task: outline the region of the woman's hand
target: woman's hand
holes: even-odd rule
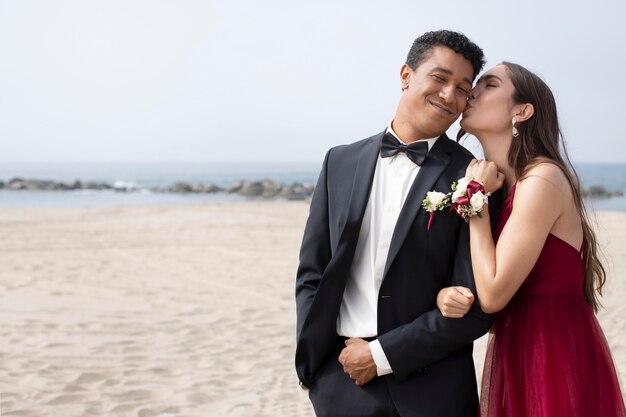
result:
[[[447,287],[440,290],[437,296],[437,306],[440,310],[443,316],[449,318],[461,318],[468,313],[474,301],[474,294],[467,288],[459,286],[454,287]]]
[[[502,187],[505,179],[504,174],[499,172],[495,163],[490,161],[480,160],[472,160],[466,170],[466,176],[471,178],[483,184],[486,192],[493,193]]]

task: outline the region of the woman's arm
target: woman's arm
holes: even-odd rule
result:
[[[480,306],[484,312],[493,313],[505,307],[527,277],[537,261],[548,235],[563,212],[567,196],[557,184],[563,184],[564,175],[556,165],[543,163],[532,168],[525,179],[517,183],[512,212],[499,238],[497,247],[493,240],[490,220],[488,210],[483,210],[482,217],[475,216],[470,219],[470,243],[472,264]],[[493,188],[495,164],[483,160],[468,167],[468,174],[485,184],[485,188],[489,191],[488,184]]]

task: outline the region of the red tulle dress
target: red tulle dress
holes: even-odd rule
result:
[[[497,313],[490,334],[482,382],[480,409],[482,417],[626,417],[626,413],[618,376],[605,337],[593,312],[582,296],[584,271],[580,251],[550,233],[532,271],[505,309]],[[495,233],[496,241],[511,214],[515,187],[513,187],[504,205]]]

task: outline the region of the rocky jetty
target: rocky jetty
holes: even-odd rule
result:
[[[86,182],[76,181],[68,183],[46,180],[14,178],[6,182],[0,180],[0,189],[30,191],[60,191],[83,190],[126,192],[133,192],[146,191],[160,193],[198,194],[223,193],[236,194],[247,197],[268,199],[275,198],[281,198],[291,200],[304,200],[312,195],[314,188],[314,184],[304,183],[286,184],[270,180],[252,181],[242,181],[223,187],[210,183],[192,183],[178,182],[170,186],[141,188],[132,183],[118,182],[112,184],[97,182]]]
[[[614,197],[623,197],[624,193],[620,191],[607,191],[604,187],[595,185],[588,188],[582,190],[582,194],[584,198],[600,199],[604,199]]]
[[[291,200],[305,200],[313,194],[314,185],[309,183],[300,183],[286,184],[267,179],[258,181],[242,181],[221,187],[211,183],[194,183],[178,182],[168,187],[159,187],[141,188],[132,183],[118,182],[111,184],[100,182],[83,182],[78,180],[69,183],[47,180],[14,178],[7,181],[0,181],[0,189],[11,190],[42,191],[60,191],[83,190],[126,192],[134,192],[145,191],[161,193],[196,194],[226,193],[231,194],[237,194],[245,197],[265,199],[279,198]],[[609,191],[602,186],[595,185],[582,190],[583,198],[602,199],[617,197],[623,197],[624,193],[620,191]]]

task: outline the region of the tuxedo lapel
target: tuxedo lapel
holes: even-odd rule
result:
[[[377,161],[380,153],[380,145],[384,132],[375,136],[365,145],[360,154],[354,176],[349,203],[347,219],[346,224],[340,236],[340,241],[354,241],[355,246],[359,235],[361,225],[370,194]]]
[[[404,203],[394,230],[384,271],[385,276],[388,270],[398,253],[421,207],[422,202],[425,197],[427,192],[430,191],[438,177],[442,174],[451,161],[451,152],[448,141],[450,140],[444,133],[435,143],[435,144],[429,152],[416,177],[411,187]]]
[[[332,321],[336,320],[347,279],[358,241],[360,229],[369,196],[377,160],[380,150],[380,142],[383,134],[374,137],[372,141],[367,142],[361,150],[355,171],[353,172],[354,178],[348,206],[348,217],[345,225],[340,235],[336,250],[324,273],[324,278],[318,287],[317,294],[323,293],[328,294],[323,298],[324,304],[317,306],[314,302],[311,312],[316,306],[328,311],[329,307],[335,308],[327,318]]]

